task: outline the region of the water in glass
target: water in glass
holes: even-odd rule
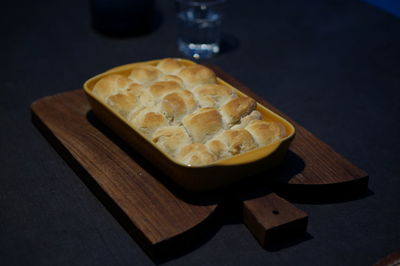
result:
[[[221,19],[221,13],[201,5],[200,6],[182,10],[177,14],[178,32],[178,47],[183,53],[197,59],[210,57],[219,52],[220,31]]]

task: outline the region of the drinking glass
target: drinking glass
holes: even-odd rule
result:
[[[217,54],[220,50],[221,23],[226,0],[175,0],[177,13],[178,47],[179,49],[185,56],[197,59],[209,58]]]

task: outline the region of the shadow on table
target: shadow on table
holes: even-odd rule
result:
[[[195,205],[205,205],[218,204],[217,210],[201,224],[179,236],[159,244],[153,252],[147,252],[155,263],[161,263],[186,254],[198,248],[210,240],[224,224],[242,224],[242,205],[243,200],[254,199],[276,192],[282,196],[294,198],[296,202],[307,201],[311,195],[315,196],[320,195],[324,200],[313,199],[312,203],[325,203],[329,198],[332,202],[334,198],[327,197],[320,192],[321,187],[305,185],[303,186],[287,185],[291,178],[302,171],[305,166],[303,160],[294,153],[289,151],[284,161],[284,164],[272,171],[266,172],[231,185],[224,188],[204,193],[193,193],[182,189],[163,173],[130,147],[97,119],[91,111],[87,113],[87,118],[90,123],[110,139],[144,169],[152,175],[176,196],[182,200]],[[121,224],[132,236],[138,237],[137,233],[128,217],[121,211],[115,211],[112,200],[108,199],[105,204]],[[277,251],[309,240],[313,238],[310,234],[306,234],[284,242],[270,245],[264,249],[270,251]],[[330,193],[334,197],[339,198],[340,194],[337,189],[344,189],[341,186],[333,187],[335,185],[329,185],[329,189],[335,191]],[[345,200],[352,200],[358,197],[365,197],[369,195],[361,194],[357,195],[353,193],[351,197]],[[350,190],[355,188],[350,186]],[[92,183],[89,187],[93,187]]]
[[[196,205],[205,205],[218,204],[217,210],[201,224],[182,234],[160,244],[151,252],[145,249],[153,260],[154,262],[159,263],[164,262],[183,255],[196,249],[211,239],[223,225],[229,223],[242,224],[242,201],[246,199],[261,197],[272,192],[264,181],[269,174],[267,173],[249,178],[241,182],[214,191],[199,193],[189,192],[181,188],[144,158],[138,152],[131,148],[108,128],[99,121],[90,110],[87,114],[88,121],[127,154],[144,169],[157,179],[161,183],[177,197],[188,203]],[[140,238],[129,218],[113,204],[112,200],[107,197],[101,196],[101,188],[99,188],[96,195],[101,198],[105,205],[112,213],[129,234],[135,237],[135,239]],[[304,166],[298,158],[293,160],[299,163],[292,165],[291,171],[286,174],[295,174],[296,171],[301,171]],[[90,187],[96,187],[93,181],[88,181],[91,182]],[[289,242],[287,245],[293,245],[298,242]],[[301,236],[302,241],[309,239]],[[273,246],[271,250],[277,248]]]
[[[128,145],[105,125],[95,117],[95,115],[91,111],[87,113],[87,117],[88,121],[122,150],[127,154],[138,164],[147,172],[154,177],[161,183],[171,192],[177,197],[186,202],[195,205],[199,205],[201,206],[215,204],[219,203],[221,201],[221,197],[215,192],[205,193],[201,193],[191,192],[183,189],[173,182],[166,174],[161,171],[150,162],[143,157],[139,152],[133,149]]]
[[[268,179],[267,184],[272,190],[282,197],[292,202],[298,203],[317,204],[337,203],[342,202],[361,199],[375,194],[368,188],[368,178],[358,179],[341,183],[315,184],[308,184],[290,183],[291,179],[299,172],[292,171],[293,167],[300,164],[304,164],[304,162],[300,162],[301,159],[297,155],[290,151],[289,151],[283,163],[279,166],[271,171],[272,178]]]
[[[269,181],[274,176],[278,174],[274,171],[268,171],[245,179],[239,182],[212,191],[202,192],[193,192],[185,190],[172,181],[169,177],[150,162],[141,156],[139,152],[133,149],[128,145],[106,126],[96,118],[91,111],[87,113],[88,121],[128,155],[146,171],[154,177],[178,198],[188,203],[196,205],[200,205],[221,204],[225,202],[231,202],[241,200],[257,198],[272,192],[270,187],[274,184]],[[285,159],[285,165],[279,173],[279,176],[284,180],[288,180],[295,175],[303,170],[304,166],[302,159],[295,154],[289,151]]]

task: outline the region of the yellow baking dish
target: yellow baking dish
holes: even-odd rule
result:
[[[106,104],[100,101],[93,95],[92,91],[96,82],[105,76],[112,73],[117,74],[128,75],[132,67],[140,65],[157,65],[160,60],[149,61],[129,64],[115,67],[88,80],[84,83],[84,90],[93,111],[97,118],[110,128],[128,144],[142,155],[156,167],[160,169],[179,185],[188,190],[195,191],[203,191],[215,189],[238,181],[271,168],[275,166],[282,161],[291,141],[294,137],[295,133],[295,128],[287,121],[258,102],[256,110],[262,114],[263,120],[273,121],[281,123],[286,128],[286,136],[278,141],[266,146],[261,147],[229,158],[220,160],[205,166],[190,166],[182,164],[160,149],[139,131],[135,129],[118,113],[111,108]],[[217,77],[217,83],[230,87],[240,96],[246,96],[246,95],[226,82]],[[183,59],[178,59],[185,65],[191,65],[196,63],[189,60]]]

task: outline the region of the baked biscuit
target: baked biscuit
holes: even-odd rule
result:
[[[99,80],[94,86],[93,91],[92,91],[94,95],[98,97],[100,100],[105,101],[107,97],[113,94],[115,94],[122,90],[127,88],[132,82],[131,80],[122,75],[116,74],[112,74],[107,76],[106,76]]]
[[[179,90],[164,96],[161,102],[160,112],[162,112],[171,123],[176,125],[180,123],[182,118],[186,115],[192,113],[196,109],[197,105],[192,93],[187,90]]]
[[[127,89],[126,92],[134,95],[139,98],[139,102],[141,106],[146,107],[151,107],[155,105],[155,99],[148,89],[144,86],[136,83],[132,83]]]
[[[203,144],[197,143],[194,144],[190,144],[183,147],[180,151],[177,157],[177,160],[182,163],[186,165],[193,166],[198,166],[207,165],[212,163],[218,159],[215,155],[208,151],[207,147]]]
[[[216,83],[216,76],[214,72],[210,69],[206,67],[200,65],[194,64],[196,65],[192,65],[185,68],[177,74],[183,81],[186,88],[189,89],[193,89],[195,86],[200,85],[207,84]]]
[[[153,96],[157,101],[161,100],[162,97],[166,95],[175,91],[181,90],[182,88],[177,82],[173,81],[160,81],[154,83],[150,86],[149,90]]]
[[[229,129],[231,130],[226,130],[221,133],[216,139],[224,143],[226,146],[230,154],[235,155],[249,151],[257,147],[257,146],[252,136],[247,130],[243,129]]]
[[[249,97],[239,97],[234,99],[233,99],[228,102],[221,107],[221,114],[223,118],[225,125],[229,128],[233,126],[236,123],[243,117],[251,113],[256,107],[256,101]]]
[[[270,122],[259,120],[252,120],[245,128],[246,130],[250,132],[253,137],[258,145],[261,146],[267,145],[272,143],[280,139],[281,138],[285,137],[286,133],[285,127],[281,124],[276,122]]]
[[[210,164],[217,160],[231,157],[274,142],[286,136],[285,128],[281,123],[263,121],[261,113],[256,110],[256,103],[252,98],[239,96],[232,88],[218,83],[214,72],[208,68],[197,64],[187,65],[184,61],[168,58],[159,61],[157,65],[149,64],[143,64],[134,66],[128,75],[110,74],[101,79],[94,85],[93,94],[100,100],[107,104],[115,111],[119,113],[135,128],[147,137],[162,150],[169,154],[181,163],[196,166]]]
[[[155,131],[152,137],[152,141],[158,145],[162,150],[174,157],[177,151],[182,147],[186,145],[191,144],[191,140],[185,129],[181,126],[165,126],[167,127],[160,128]]]
[[[184,65],[178,60],[170,58],[167,58],[162,60],[157,64],[157,68],[163,72],[163,73],[168,74],[174,75],[180,72],[184,67]]]
[[[149,65],[141,65],[143,66],[139,66],[133,67],[128,77],[130,79],[135,82],[142,84],[144,84],[152,82],[159,78],[162,74],[156,67]]]
[[[238,96],[233,91],[233,90],[226,86],[217,84],[206,84],[208,85],[203,85],[196,87],[193,91],[197,98],[199,103],[200,107],[211,107],[218,108],[229,100]]]
[[[232,155],[229,151],[229,149],[225,143],[220,140],[216,139],[212,139],[206,143],[206,145],[211,153],[212,153],[219,159],[229,157]]]
[[[143,85],[138,83],[132,82],[126,89],[127,92],[132,92],[136,94],[136,91],[142,91],[145,87]]]
[[[218,111],[214,108],[200,108],[193,113],[183,118],[182,122],[189,134],[192,138],[194,143],[204,143],[211,138],[222,129],[223,124],[222,121],[221,116]]]
[[[165,75],[160,78],[160,81],[173,81],[179,84],[182,88],[184,87],[184,83],[183,83],[182,79],[175,75]]]
[[[234,125],[231,129],[235,129],[244,128],[251,122],[249,121],[256,120],[261,120],[262,118],[262,117],[261,113],[256,110],[253,110],[249,115],[242,117],[239,124]]]
[[[119,94],[115,94],[108,97],[107,102],[110,106],[124,117],[126,118],[132,110],[137,109],[140,105],[139,99],[136,95],[129,93],[117,93]]]
[[[134,114],[132,114],[130,118],[130,124],[136,128],[137,128],[143,133],[147,136],[151,137],[154,131],[159,128],[164,126],[168,126],[169,125],[168,121],[165,117],[164,115],[155,111],[154,108],[145,108]]]

